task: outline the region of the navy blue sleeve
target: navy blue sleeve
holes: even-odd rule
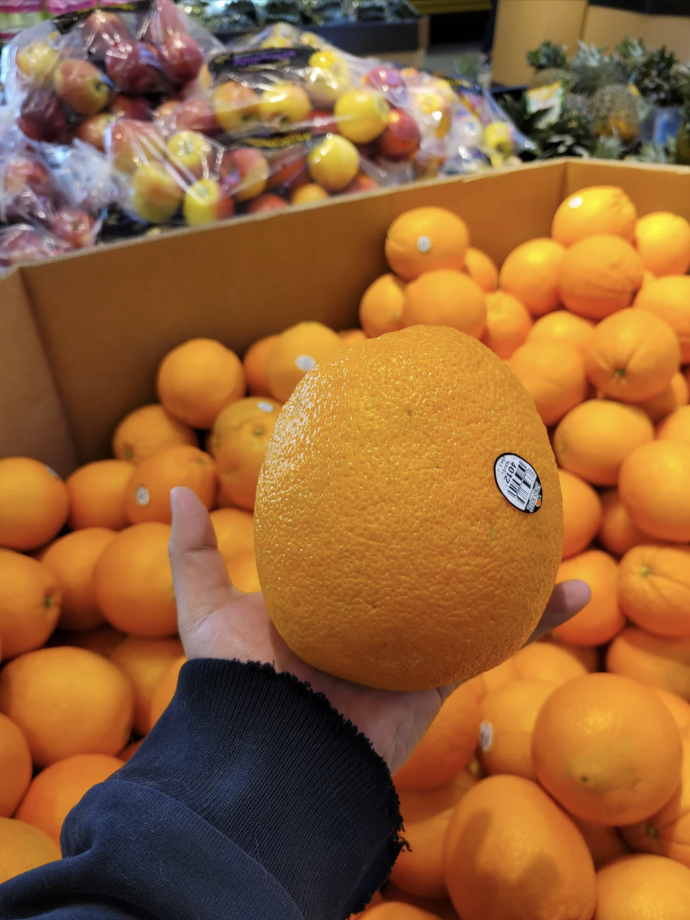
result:
[[[320,696],[290,675],[276,674],[270,666],[206,659],[184,665],[174,700],[135,755],[114,777],[92,789],[69,815],[62,830],[63,859],[0,885],[0,920],[129,920],[186,920],[341,920],[364,906],[389,873],[399,849],[400,818],[397,797],[386,766],[367,741]]]

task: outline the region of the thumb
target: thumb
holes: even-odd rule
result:
[[[239,594],[231,585],[224,561],[217,548],[217,540],[208,511],[193,491],[184,487],[178,487],[171,490],[172,526],[169,554],[178,613],[179,632],[183,639],[198,628],[205,619],[219,608],[233,601]]]

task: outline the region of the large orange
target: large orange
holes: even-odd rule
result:
[[[530,394],[545,425],[552,425],[558,422],[563,416],[586,398],[587,386],[580,350],[571,345],[551,342],[547,348],[540,343],[531,342],[520,346],[508,360],[507,364]]]
[[[682,406],[675,411],[662,421],[657,430],[657,437],[662,440],[679,441],[690,445],[690,406]]]
[[[448,326],[457,329],[477,338],[481,338],[486,328],[486,298],[480,286],[470,277],[462,272],[447,269],[426,272],[407,285],[404,293],[403,326],[430,325]]]
[[[685,920],[690,902],[690,869],[670,859],[653,855],[631,855],[618,860],[600,870],[597,875],[597,908],[593,920]]]
[[[631,677],[643,683],[659,687],[675,694],[690,702],[690,639],[671,639],[653,635],[635,626],[628,626],[612,642],[606,655],[606,667],[608,671]]]
[[[130,634],[150,638],[163,638],[177,633],[177,612],[168,554],[170,527],[161,523],[150,522],[132,526],[116,535],[102,554],[95,571],[96,596],[103,615],[112,626]]]
[[[571,815],[572,820],[580,831],[590,851],[594,864],[597,869],[630,852],[616,828],[576,818]]]
[[[249,397],[230,405],[220,412],[214,423],[212,435],[212,451],[217,463],[220,489],[231,502],[243,508],[253,509],[258,478],[265,454],[267,444],[271,437],[281,408],[280,403],[265,397]]]
[[[613,485],[617,483],[621,464],[635,449],[654,439],[654,428],[648,416],[640,409],[612,401],[611,400],[589,400],[574,408],[561,420],[555,432],[553,440],[554,450],[560,466],[594,485]]]
[[[482,342],[501,358],[509,358],[518,347],[524,343],[532,325],[530,314],[518,299],[503,291],[494,291],[486,294],[486,329],[481,339]]]
[[[156,454],[176,446],[187,445],[198,447],[198,439],[192,428],[169,413],[159,404],[150,404],[135,410],[129,414],[120,422],[113,435],[112,446],[114,456],[118,459],[137,464]]]
[[[3,659],[7,659],[37,648],[44,644],[55,628],[60,614],[61,593],[59,580],[49,568],[34,559],[11,550],[0,549],[0,632]]]
[[[690,395],[687,381],[682,371],[676,371],[666,388],[655,397],[638,403],[639,408],[645,411],[653,422],[659,422],[679,408],[687,407]]]
[[[609,641],[625,626],[625,618],[620,610],[617,592],[617,565],[615,560],[608,554],[600,550],[592,549],[566,560],[561,563],[557,579],[559,582],[571,579],[583,579],[589,586],[592,593],[591,600],[576,616],[557,628],[555,632],[563,641],[578,645],[598,645]]]
[[[611,488],[601,494],[602,510],[601,525],[596,538],[608,552],[616,556],[622,556],[635,546],[648,543],[650,538],[635,526],[629,514],[620,501],[617,489]]]
[[[598,493],[584,480],[572,473],[561,469],[559,475],[563,503],[564,525],[563,559],[575,555],[583,551],[595,537],[600,526],[602,517],[602,506]]]
[[[639,626],[654,634],[671,637],[690,637],[690,547],[640,545],[628,551],[619,564],[618,589],[621,607],[626,616]]]
[[[246,386],[243,366],[236,354],[214,339],[199,338],[189,340],[176,347],[165,356],[158,369],[156,385],[159,400],[166,410],[193,428],[209,428],[220,410],[230,403],[244,396]]]
[[[72,530],[95,527],[104,528],[114,531],[124,528],[128,522],[125,510],[125,493],[133,471],[132,463],[122,460],[101,460],[84,465],[71,474],[66,481],[70,502],[69,525]]]
[[[645,269],[658,278],[670,275],[685,275],[690,267],[690,224],[683,217],[667,212],[655,212],[638,219],[635,228],[635,245]]]
[[[77,754],[58,761],[47,767],[34,778],[16,814],[17,818],[42,830],[58,844],[63,823],[68,814],[94,785],[103,782],[123,765],[123,761],[111,755],[99,754]]]
[[[8,818],[0,817],[0,884],[26,872],[61,858],[60,847],[42,831],[24,822]]]
[[[115,754],[122,749],[130,735],[133,716],[133,694],[129,681],[117,667],[102,657],[86,650],[69,647],[54,647],[30,652],[9,663],[0,673],[0,710],[16,722],[25,734],[36,766],[43,767],[77,753]]]
[[[584,352],[590,341],[595,325],[592,321],[579,316],[566,310],[558,310],[538,318],[527,334],[527,342],[541,342],[545,343],[558,342],[575,346]]]
[[[208,509],[214,506],[217,489],[217,470],[215,461],[210,455],[196,447],[186,445],[171,448],[147,459],[134,468],[125,495],[125,510],[130,523],[135,524],[149,522],[172,523],[172,514],[170,502],[170,492],[174,487],[185,486],[193,490]]]
[[[486,293],[491,293],[495,291],[498,285],[498,270],[495,263],[487,253],[473,247],[469,247],[466,252],[465,259],[465,266],[464,270],[481,288]]]
[[[395,775],[396,788],[404,791],[419,792],[439,789],[447,784],[470,763],[477,746],[480,717],[478,698],[480,686],[476,680],[470,680],[451,693],[409,760]]]
[[[42,546],[54,538],[66,522],[69,508],[69,497],[65,484],[50,467],[33,459],[25,457],[0,458],[0,546],[21,551],[33,550]]]
[[[552,641],[531,642],[511,657],[513,679],[519,680],[542,681],[559,684],[583,675],[587,673],[587,669],[581,659],[574,652],[576,647],[568,648],[563,644]]]
[[[18,725],[5,715],[0,714],[0,816],[5,818],[13,816],[31,781],[32,773],[32,761],[31,754],[27,740]]]
[[[405,281],[412,281],[424,272],[446,269],[463,270],[469,242],[469,234],[463,219],[445,209],[434,207],[422,207],[407,211],[394,220],[388,229],[385,246],[385,253],[390,269]]]
[[[152,696],[151,705],[149,712],[149,722],[152,727],[155,724],[172,700],[176,690],[180,671],[187,660],[186,655],[180,655],[166,670],[163,676],[159,682]]]
[[[90,527],[66,535],[53,542],[41,555],[41,562],[57,577],[61,591],[59,628],[69,630],[87,630],[103,624],[104,620],[96,601],[94,577],[95,567],[103,551],[116,534],[112,531],[104,528]]]
[[[362,328],[368,337],[376,337],[386,333],[400,330],[403,324],[402,320],[403,314],[405,283],[394,274],[388,273],[377,278],[367,289],[362,297],[359,307],[359,318]]]
[[[125,673],[131,682],[134,693],[134,729],[138,734],[145,735],[152,728],[151,713],[152,701],[157,687],[171,666],[183,653],[182,645],[179,639],[152,639],[129,636],[116,648],[111,657],[111,661]]]
[[[657,539],[679,542],[690,542],[690,444],[665,439],[641,445],[627,457],[621,465],[618,486],[620,499],[636,525],[646,533]]]
[[[658,279],[646,285],[638,294],[634,303],[634,307],[657,316],[666,322],[676,334],[680,343],[682,363],[690,362],[690,276],[678,275]]]
[[[218,549],[226,562],[235,556],[247,550],[254,550],[254,524],[252,514],[241,509],[229,508],[220,508],[213,511],[210,516],[217,537]]]
[[[278,337],[277,335],[269,335],[255,341],[244,354],[243,363],[248,392],[255,396],[270,396],[270,389],[266,374],[266,362],[269,354]]]
[[[534,731],[532,752],[534,765],[540,783],[568,811],[582,819],[612,826],[636,822],[652,814],[669,800],[681,777],[682,749],[680,732],[667,707],[650,689],[631,679],[620,675],[598,673],[587,675],[564,684],[551,695],[540,711]]]
[[[444,858],[446,883],[455,908],[464,920],[569,920],[591,920],[595,903],[595,871],[589,851],[581,835],[569,817],[534,783],[521,777],[503,775],[486,778],[467,792],[454,811],[446,834]]]
[[[540,710],[550,695],[560,684],[555,682],[540,680],[521,679],[512,681],[499,689],[488,693],[481,699],[480,710],[481,716],[479,754],[480,761],[488,774],[510,774],[536,780],[531,751],[533,730]]]
[[[612,234],[620,237],[630,243],[634,240],[637,215],[635,207],[629,197],[619,187],[601,186],[594,186],[577,191],[564,200],[558,208],[554,217],[552,227],[552,237],[566,246],[571,246],[579,241],[595,235]]]
[[[301,322],[287,329],[279,335],[267,358],[266,367],[266,374],[272,396],[280,402],[286,401],[305,374],[330,354],[343,348],[343,342],[336,332],[318,322]]]
[[[451,817],[452,810],[465,793],[477,783],[477,778],[466,769],[448,785],[438,790],[427,792],[415,792],[403,791],[399,793],[401,811],[405,825],[405,836],[410,848],[402,850],[391,872],[390,880],[406,892],[424,898],[440,898],[447,897],[443,868],[443,848],[445,832]]]
[[[280,414],[260,475],[255,512],[257,563],[264,596],[275,625],[290,647],[305,660],[335,675],[386,689],[421,689],[453,683],[493,667],[523,645],[538,622],[552,590],[562,543],[562,508],[557,470],[546,432],[529,395],[504,363],[476,340],[450,328],[420,326],[352,345],[324,360],[301,384]],[[531,562],[523,577],[501,560],[508,547],[518,545]],[[537,498],[537,474],[543,493]]]
[[[595,329],[585,356],[585,369],[589,379],[602,395],[629,403],[638,402],[656,397],[667,387],[678,370],[680,354],[677,336],[666,322],[658,317],[640,310],[626,308],[602,320]]]
[[[565,250],[563,246],[552,240],[545,238],[537,238],[519,245],[506,258],[500,270],[499,279],[500,289],[516,297],[534,317],[540,317],[556,309],[561,303],[558,287],[558,277]]]
[[[558,288],[560,297],[564,305],[578,315],[595,319],[601,319],[619,310],[629,307],[643,283],[643,268],[638,255],[629,243],[616,236],[601,235],[589,237],[574,244],[566,253],[559,269]]]

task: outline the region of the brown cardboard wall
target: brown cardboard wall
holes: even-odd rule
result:
[[[21,271],[15,270],[0,281],[0,456],[28,455],[47,463],[64,476],[75,466],[76,453],[56,388],[22,282]]]

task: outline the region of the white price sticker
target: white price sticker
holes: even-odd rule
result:
[[[496,484],[503,495],[511,504],[519,510],[526,513],[535,513],[541,506],[543,501],[542,486],[536,470],[525,460],[519,456],[511,453],[504,453],[497,458],[494,465],[494,472]]]

